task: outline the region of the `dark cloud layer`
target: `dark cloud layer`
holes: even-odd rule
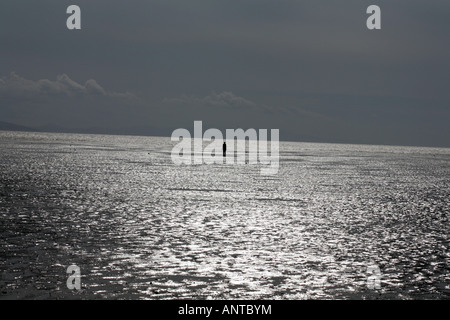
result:
[[[450,42],[450,3],[446,0],[409,0],[387,1],[350,0],[346,1],[248,0],[185,0],[77,1],[82,10],[82,30],[70,31],[66,29],[66,8],[73,2],[56,0],[26,1],[5,0],[0,11],[0,42],[0,120],[29,125],[53,122],[70,127],[96,126],[110,129],[159,126],[170,129],[190,125],[196,119],[218,127],[254,127],[279,128],[281,138],[302,140],[450,146],[448,125],[450,102]],[[380,5],[382,12],[382,30],[370,31],[366,28],[366,8],[372,4]]]

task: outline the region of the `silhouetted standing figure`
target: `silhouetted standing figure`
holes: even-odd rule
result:
[[[223,149],[222,147],[223,151],[223,157],[227,156],[226,155],[226,142],[223,143]]]

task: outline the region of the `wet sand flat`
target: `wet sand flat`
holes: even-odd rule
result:
[[[173,144],[169,138],[8,132],[0,130],[0,299],[339,299],[450,299],[449,253],[450,173],[450,149],[280,142],[280,168],[277,175],[261,177],[259,165],[174,165],[169,157]],[[81,290],[68,290],[66,268],[74,264],[81,268]],[[373,265],[380,270],[380,289],[368,288]]]

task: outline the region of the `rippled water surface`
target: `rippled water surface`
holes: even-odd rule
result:
[[[280,142],[280,172],[273,176],[261,176],[259,165],[212,165],[174,166],[170,157],[172,146],[171,138],[0,132],[0,298],[49,299],[63,298],[88,299],[178,299],[183,298],[208,299],[450,299],[449,252],[450,170],[450,149]],[[71,291],[66,287],[67,267],[74,263],[81,268],[81,291]],[[370,288],[377,273],[367,271],[380,270],[380,289]]]

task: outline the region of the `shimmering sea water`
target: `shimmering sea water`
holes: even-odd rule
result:
[[[122,136],[0,132],[0,299],[334,299],[450,299],[449,234],[450,194],[450,149],[359,145],[280,142],[280,168],[277,175],[261,177],[259,165],[173,165],[170,155],[173,144],[169,138]],[[74,263],[81,269],[81,290],[68,290],[66,268]]]

